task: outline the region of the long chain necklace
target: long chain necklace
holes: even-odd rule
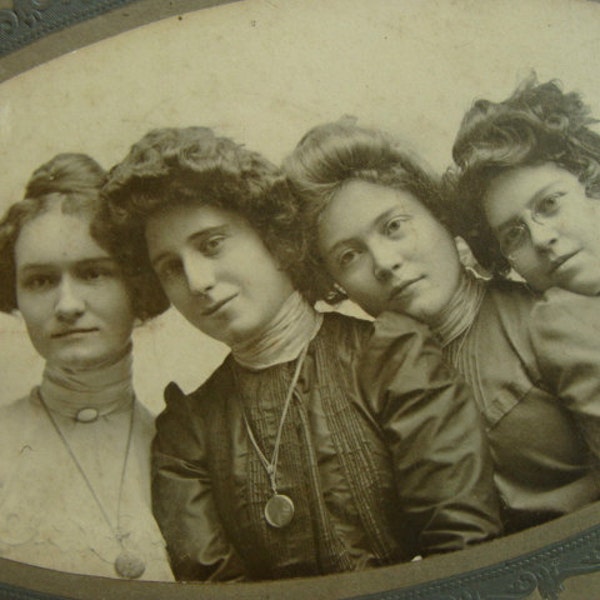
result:
[[[117,506],[117,523],[115,528],[108,514],[84,469],[57,423],[38,390],[38,397],[49,419],[91,494],[104,519],[120,547],[121,551],[114,562],[115,571],[121,577],[128,579],[137,579],[145,572],[145,563],[142,558],[125,549],[124,540],[128,535],[120,532],[120,510],[125,478],[132,440],[134,422],[135,406],[132,406],[125,452],[119,483]]]
[[[271,489],[273,493],[265,505],[264,514],[267,523],[273,527],[280,528],[287,526],[293,519],[295,508],[293,501],[289,496],[279,493],[277,487],[277,466],[283,427],[291,401],[308,349],[309,343],[307,343],[298,358],[294,374],[285,399],[282,413],[277,431],[272,458],[268,460],[258,444],[247,417],[246,410],[242,409],[242,415],[249,438],[269,478]]]

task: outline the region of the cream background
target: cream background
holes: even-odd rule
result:
[[[449,163],[453,138],[463,113],[476,96],[502,100],[533,67],[542,81],[558,77],[567,89],[578,89],[600,116],[600,83],[596,61],[600,54],[600,4],[586,0],[289,0],[248,0],[174,17],[89,46],[27,72],[0,85],[0,210],[19,198],[31,171],[59,151],[84,151],[109,168],[151,127],[206,125],[247,144],[277,162],[290,151],[306,130],[315,124],[347,114],[357,115],[364,124],[380,125],[405,138],[440,171]],[[187,391],[197,387],[222,360],[226,349],[190,328],[173,310],[135,332],[135,382],[139,397],[156,411],[162,407],[162,387],[173,378]],[[39,378],[43,364],[30,346],[20,318],[0,315],[0,403],[24,394]]]

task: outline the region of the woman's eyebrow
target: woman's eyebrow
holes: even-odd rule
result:
[[[408,216],[408,213],[405,211],[401,211],[399,206],[396,206],[389,209],[380,215],[373,221],[373,225],[377,227],[392,216],[393,214],[398,213],[398,216]]]
[[[116,264],[117,260],[113,257],[107,256],[98,256],[96,257],[91,257],[73,261],[72,264],[78,266],[83,266],[103,264]],[[36,271],[39,270],[54,269],[58,268],[56,264],[51,262],[46,263],[44,262],[33,262],[29,263],[25,263],[18,268],[20,272]],[[64,261],[68,264],[70,261]]]
[[[330,248],[326,250],[325,255],[330,256],[334,254],[341,248],[351,243],[354,238],[344,238],[346,239],[339,240],[333,244]]]
[[[48,270],[56,268],[49,263],[26,263],[19,266],[17,270],[19,273],[26,274],[29,272],[36,272],[42,270]]]
[[[553,188],[558,185],[564,183],[559,179],[551,182],[541,188],[535,192],[527,203],[527,208],[529,209]]]
[[[219,225],[211,226],[196,232],[192,234],[188,237],[188,241],[196,242],[201,241],[212,235],[221,233],[225,233],[229,228],[228,224]]]
[[[76,265],[82,265],[101,264],[105,263],[110,264],[114,264],[118,262],[116,258],[109,256],[101,256],[97,257],[92,257],[76,261]]]

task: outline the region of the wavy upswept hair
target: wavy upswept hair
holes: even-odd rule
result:
[[[256,231],[269,251],[278,261],[281,267],[290,277],[295,287],[312,302],[302,266],[304,243],[298,225],[297,208],[287,181],[279,169],[260,154],[250,150],[228,138],[216,136],[211,129],[202,127],[164,128],[151,131],[132,147],[124,160],[111,169],[103,193],[112,222],[121,229],[120,254],[128,256],[128,260],[139,267],[151,271],[145,236],[147,218],[173,206],[212,206],[241,215]],[[155,285],[161,287],[156,278]]]
[[[63,214],[84,216],[90,219],[90,235],[100,246],[116,259],[122,271],[134,313],[138,318],[143,319],[155,311],[152,300],[139,292],[145,288],[144,276],[138,272],[132,272],[117,254],[115,231],[111,229],[103,218],[103,203],[100,195],[100,191],[105,181],[106,173],[98,163],[86,154],[76,153],[60,153],[35,170],[26,185],[24,198],[10,206],[0,221],[0,311],[10,313],[17,309],[15,247],[23,226],[51,209],[58,204]]]
[[[600,135],[589,127],[597,122],[579,94],[574,92],[565,93],[557,80],[539,84],[533,73],[522,82],[508,99],[497,103],[482,99],[476,101],[463,118],[452,151],[456,167],[449,170],[445,178],[457,209],[461,212],[461,235],[467,240],[479,262],[496,275],[505,276],[511,267],[503,255],[485,217],[483,200],[492,180],[509,169],[525,166],[533,166],[551,162],[573,174],[585,187],[588,196],[600,198]]]
[[[313,274],[312,283],[315,296],[333,305],[347,298],[328,273],[319,252],[318,239],[319,218],[334,196],[349,181],[363,181],[410,193],[428,209],[436,219],[452,233],[453,228],[452,215],[442,195],[439,180],[420,159],[400,142],[382,130],[359,126],[354,118],[345,117],[337,121],[320,125],[308,131],[298,144],[293,153],[284,160],[283,169],[290,182],[300,206],[302,224],[308,244],[307,262]]]

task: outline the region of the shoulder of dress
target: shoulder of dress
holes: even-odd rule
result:
[[[167,410],[171,411],[179,409],[202,406],[211,401],[213,397],[219,396],[227,387],[233,385],[234,377],[233,369],[236,368],[230,354],[221,365],[197,388],[189,393],[185,393],[176,382],[171,382],[165,387],[164,394],[164,398]]]
[[[185,398],[186,394],[182,391],[178,384],[172,381],[167,384],[164,390],[164,399],[167,406],[180,401]]]
[[[39,431],[39,424],[48,418],[44,415],[43,410],[37,399],[34,388],[31,394],[20,398],[4,405],[0,407],[0,469],[9,466],[1,464],[4,460],[7,454],[12,454],[15,449],[19,448],[30,439],[32,432]]]
[[[489,357],[499,357],[498,361],[508,360],[508,356],[515,356],[528,372],[528,377],[534,380],[538,379],[536,354],[532,337],[532,313],[539,297],[523,283],[507,280],[494,280],[489,282],[479,310],[468,338],[482,354],[482,359],[490,364],[495,361]]]
[[[323,315],[323,324],[321,328],[320,337],[324,336],[334,339],[342,338],[348,336],[359,336],[370,335],[373,329],[373,322],[368,320],[336,312],[324,312]]]
[[[380,314],[373,324],[373,331],[377,339],[388,339],[392,340],[406,333],[413,333],[417,332],[428,336],[432,336],[429,327],[424,323],[408,315],[392,311],[387,311]]]
[[[600,297],[580,295],[558,288],[551,288],[545,292],[542,298],[536,304],[532,313],[532,328],[549,333],[554,337],[560,337],[561,333],[568,329],[575,329],[586,334],[597,336],[600,331]]]
[[[497,279],[488,281],[486,291],[486,300],[500,302],[511,305],[520,306],[531,306],[541,297],[528,287],[525,283],[507,279]]]
[[[523,328],[526,330],[534,308],[541,298],[523,283],[509,280],[498,280],[489,283],[478,315],[479,319],[486,319],[500,322],[506,331],[514,330],[518,331]]]
[[[156,415],[144,404],[140,400],[136,398],[134,405],[134,409],[136,412],[136,420],[144,425],[148,426],[153,428],[154,421]]]
[[[600,308],[600,296],[590,296],[577,294],[560,288],[550,288],[545,292],[536,305],[536,311],[554,310],[575,312],[588,309],[596,311]]]
[[[36,387],[27,395],[7,403],[3,403],[0,407],[0,423],[4,424],[8,418],[15,417],[18,415],[25,415],[34,411],[40,406],[36,393],[37,387]]]

